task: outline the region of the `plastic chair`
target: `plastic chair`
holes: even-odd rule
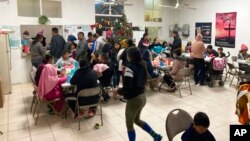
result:
[[[100,111],[101,112],[95,115],[100,115],[101,119],[101,125],[103,126],[102,108],[102,106],[101,99],[99,98],[97,102],[98,103],[95,103],[87,105],[80,105],[79,102],[79,98],[86,98],[90,97],[99,96],[100,98],[102,92],[100,88],[99,87],[93,88],[85,89],[79,92],[77,96],[77,100],[76,113],[78,113],[79,116],[80,114],[80,110],[83,109],[88,109],[92,107],[98,107],[99,104]],[[81,118],[80,117],[78,121],[79,127],[79,131],[80,129],[80,124]]]
[[[174,81],[171,85],[175,83],[176,84],[176,88],[178,91],[180,98],[182,98],[181,89],[181,87],[184,81],[186,84],[186,82],[188,83],[188,87],[190,91],[191,96],[192,95],[192,91],[190,83],[190,80],[189,80],[191,76],[191,68],[183,68],[181,69],[180,69],[176,75],[181,76],[179,77],[181,78],[172,80]],[[164,79],[161,85],[160,84],[159,91],[160,91],[163,84],[164,84]]]
[[[192,116],[191,118],[190,114],[185,111],[181,109],[173,109],[168,115],[166,121],[166,126],[165,124],[166,130],[166,131],[169,141],[172,141],[175,136],[180,133],[188,129],[191,125],[193,121]]]

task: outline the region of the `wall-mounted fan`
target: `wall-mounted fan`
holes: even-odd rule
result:
[[[166,8],[179,9],[188,9],[195,10],[198,8],[191,7],[187,4],[182,4],[178,1],[180,0],[177,0],[175,5],[174,6],[164,5],[159,5],[157,6]]]

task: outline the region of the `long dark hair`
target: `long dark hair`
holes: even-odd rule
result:
[[[39,40],[43,39],[43,35],[39,34],[38,33],[32,43],[34,45],[39,42]]]
[[[137,47],[132,47],[130,48],[129,48],[127,52],[127,56],[129,57],[130,61],[130,63],[137,63],[141,65],[145,71],[147,75],[146,77],[148,77],[147,65],[146,64],[143,60],[141,56],[140,51]]]

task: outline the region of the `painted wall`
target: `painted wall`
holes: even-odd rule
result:
[[[67,25],[82,24],[86,25],[95,23],[95,13],[94,0],[62,0],[62,14],[63,18],[50,18],[51,22],[51,25]],[[0,17],[0,25],[11,25],[15,26],[26,25],[38,25],[38,18],[26,17],[19,17],[17,10],[17,0],[10,0],[9,4],[4,3],[0,3],[0,10],[1,8]],[[21,52],[20,48],[17,49],[12,49],[12,72],[11,70],[12,83],[20,83],[29,81],[28,73],[31,67],[30,62],[30,57],[21,58]],[[129,0],[128,3],[133,3],[133,6],[125,6],[125,12],[130,22],[132,22],[134,26],[145,26],[144,19],[144,0]],[[163,34],[167,31],[167,26],[164,26],[163,30]],[[150,25],[153,23],[147,23]],[[166,19],[168,18],[163,18]]]
[[[237,12],[236,43],[236,47],[235,49],[231,49],[225,48],[225,52],[229,51],[232,55],[237,55],[240,47],[242,43],[244,43],[250,46],[250,32],[250,28],[249,24],[250,20],[250,11],[249,13],[250,5],[250,1],[248,0],[182,0],[181,3],[186,3],[193,7],[197,7],[197,10],[188,10],[184,9],[180,10],[180,13],[177,21],[175,22],[179,22],[181,25],[186,23],[190,24],[191,28],[191,36],[186,40],[193,40],[195,35],[195,22],[212,22],[213,27],[212,28],[213,33],[212,34],[212,45],[215,45],[215,19],[216,13],[221,12]]]

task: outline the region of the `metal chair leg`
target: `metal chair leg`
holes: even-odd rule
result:
[[[190,91],[191,96],[192,94],[192,89],[191,88],[189,79],[187,80],[188,82],[189,87]]]
[[[100,101],[100,110],[101,122],[102,127],[103,125],[103,120],[102,109],[102,105]]]
[[[230,85],[230,88],[234,79],[235,75],[233,75]]]
[[[160,91],[162,86],[164,82],[164,80],[159,87],[159,91]]]
[[[44,104],[40,103],[37,113],[36,122],[35,120],[35,125],[37,125],[38,120],[41,109],[43,105]]]
[[[32,112],[33,106],[34,105],[36,96],[34,94],[32,100],[30,111],[31,112]]]
[[[36,98],[35,105],[33,113],[33,118],[35,115],[35,113],[37,109],[38,101]]]

